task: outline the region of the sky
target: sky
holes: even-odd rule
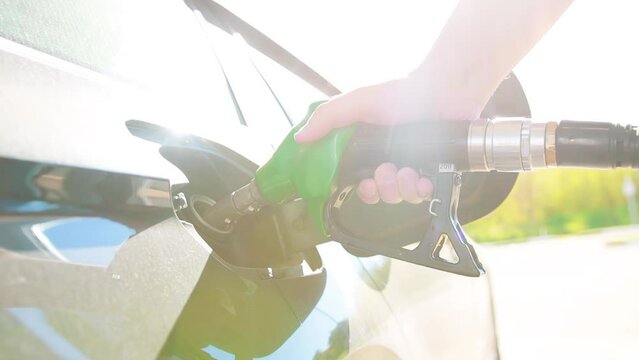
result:
[[[276,0],[267,2],[254,0],[222,0],[222,4],[264,32],[326,77],[343,90],[347,90],[404,75],[421,62],[457,2],[448,0],[424,1],[397,0],[392,2],[355,0],[348,1],[328,0],[320,2],[303,2],[291,0]],[[635,106],[639,81],[639,35],[639,2],[616,0],[609,1],[577,0],[556,24],[514,70],[520,79],[529,100],[534,118],[541,120],[595,120],[639,124],[639,107]]]

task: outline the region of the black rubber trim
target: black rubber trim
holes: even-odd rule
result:
[[[210,0],[185,0],[185,3],[192,9],[200,11],[205,20],[225,31],[230,34],[239,33],[250,46],[257,50],[304,80],[327,96],[334,96],[341,93],[339,89],[295,56],[286,50],[271,39],[219,4]]]

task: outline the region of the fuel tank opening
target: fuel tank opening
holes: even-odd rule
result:
[[[243,268],[262,268],[265,277],[288,276],[303,276],[305,271],[319,271],[322,267],[322,262],[315,246],[328,240],[313,227],[303,201],[294,201],[278,207],[266,207],[228,222],[211,225],[202,216],[229,193],[248,183],[255,174],[257,165],[228,148],[207,140],[191,136],[197,140],[161,146],[160,152],[164,157],[180,169],[190,182],[172,186],[172,192],[175,198],[186,199],[186,204],[175,208],[176,213],[180,219],[191,224],[198,234],[212,249],[215,254],[232,266]]]

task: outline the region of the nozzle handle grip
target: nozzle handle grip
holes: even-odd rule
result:
[[[391,162],[400,167],[411,167],[426,174],[435,172],[439,163],[453,164],[457,170],[463,170],[468,168],[468,137],[469,121],[425,121],[392,126],[373,125],[364,123],[358,124],[355,132],[346,148],[340,164],[339,185],[356,184],[363,179],[373,176],[374,170],[381,164],[385,162]]]

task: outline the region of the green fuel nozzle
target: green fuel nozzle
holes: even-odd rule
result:
[[[601,123],[570,121],[537,123],[525,118],[493,120],[483,119],[472,121],[422,122],[389,127],[360,124],[334,130],[319,141],[309,144],[298,144],[293,136],[306,122],[321,102],[311,104],[306,118],[292,129],[268,162],[258,169],[253,181],[222,199],[199,215],[206,226],[222,234],[228,233],[240,217],[257,211],[262,207],[302,199],[306,204],[309,216],[320,233],[347,246],[371,253],[384,255],[421,265],[466,276],[479,276],[485,272],[473,247],[465,235],[457,215],[461,191],[463,173],[484,172],[520,172],[543,168],[562,166],[596,168],[639,167],[639,139],[635,127]],[[383,162],[394,162],[398,167],[411,166],[433,181],[434,192],[431,200],[420,210],[431,219],[426,231],[412,250],[388,242],[370,241],[347,231],[336,216],[362,179],[372,176],[374,169]],[[452,246],[453,258],[446,258],[441,254],[446,244]]]
[[[312,144],[300,144],[295,141],[294,135],[308,120],[313,112],[323,101],[310,104],[306,118],[292,129],[277,149],[269,161],[258,169],[254,180],[249,184],[237,190],[222,200],[208,211],[203,218],[223,231],[227,228],[237,219],[246,214],[251,213],[268,204],[277,204],[299,198],[303,199],[306,203],[310,217],[319,231],[326,235],[324,223],[324,209],[327,202],[336,189],[336,179],[341,159],[355,129],[354,126],[333,130],[329,135]]]
[[[311,218],[319,230],[325,234],[323,214],[326,203],[335,191],[339,167],[345,150],[355,130],[354,126],[334,130],[325,137],[312,144],[300,144],[295,141],[294,134],[307,122],[311,115],[322,102],[317,102],[310,105],[308,113],[303,121],[294,128],[287,136],[269,161],[256,172],[255,183],[263,199],[270,203],[278,203],[296,198],[302,198],[306,203]]]

